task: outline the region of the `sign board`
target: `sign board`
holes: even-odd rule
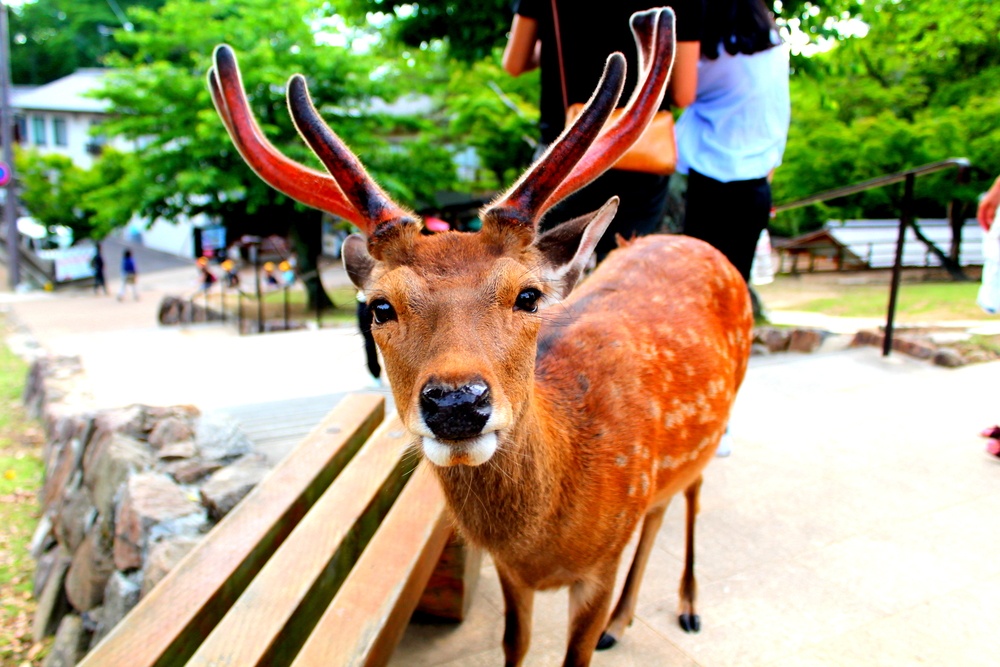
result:
[[[8,165],[4,162],[0,162],[0,187],[8,185],[11,180],[12,171]]]

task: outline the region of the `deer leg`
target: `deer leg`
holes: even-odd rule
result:
[[[503,641],[506,667],[518,667],[522,662],[530,644],[534,590],[524,586],[497,564],[497,569],[503,593],[505,606],[505,627]]]
[[[694,538],[696,517],[699,510],[699,497],[702,480],[701,475],[685,490],[686,506],[686,544],[685,567],[682,577],[679,592],[680,598],[679,623],[683,630],[690,633],[700,632],[700,619],[695,610],[695,603],[697,588],[694,572],[695,561],[694,554]]]
[[[632,622],[643,575],[657,534],[662,524],[667,505],[650,509],[644,517],[639,542],[620,597],[610,620],[597,645],[597,650],[604,650],[612,647],[623,635],[626,629]]]
[[[563,667],[585,667],[590,664],[591,659],[606,622],[612,599],[615,573],[617,569],[617,557],[610,566],[596,576],[573,584],[570,588],[570,623],[568,647]]]

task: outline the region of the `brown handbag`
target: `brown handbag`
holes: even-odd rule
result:
[[[619,159],[613,166],[614,169],[649,173],[666,176],[672,174],[676,169],[677,154],[673,114],[668,110],[657,111],[653,119],[637,140]],[[568,96],[566,84],[556,0],[551,1],[563,100],[566,111],[566,127],[582,113],[583,103],[568,104]],[[611,125],[621,117],[625,110],[620,108],[613,111],[606,125]]]

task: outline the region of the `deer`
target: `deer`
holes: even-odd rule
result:
[[[630,22],[639,55],[640,80],[618,121],[607,122],[622,92],[626,61],[619,52],[609,55],[603,74],[583,112],[510,188],[480,211],[481,230],[422,235],[420,217],[391,200],[318,113],[302,75],[292,75],[287,86],[288,109],[300,134],[325,167],[323,172],[290,160],[269,143],[250,111],[233,50],[224,44],[216,48],[208,79],[215,107],[244,161],[267,183],[302,203],[350,220],[362,231],[346,239],[341,252],[349,278],[366,294],[374,319],[372,331],[382,354],[399,416],[439,481],[460,534],[492,555],[506,607],[502,642],[506,665],[521,665],[529,647],[534,591],[568,587],[570,616],[564,665],[589,665],[595,650],[618,643],[633,619],[641,580],[669,501],[682,491],[686,500],[686,559],[679,590],[678,621],[686,632],[700,631],[694,568],[694,533],[704,469],[714,455],[748,364],[753,322],[746,283],[722,254],[703,242],[683,236],[654,235],[623,242],[585,279],[585,269],[596,244],[616,212],[617,197],[593,213],[539,232],[539,222],[550,208],[606,171],[640,135],[661,103],[674,58],[674,13],[667,7],[635,13]],[[619,561],[636,530],[639,540],[616,606],[611,607]]]

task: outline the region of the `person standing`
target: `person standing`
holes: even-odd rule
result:
[[[675,12],[677,41],[673,71],[662,108],[685,107],[695,99],[697,68],[705,9],[703,0],[672,0],[656,3],[645,0],[622,0],[585,9],[581,4],[552,0],[517,0],[508,42],[503,55],[503,68],[513,76],[541,67],[540,123],[542,150],[555,140],[565,127],[566,106],[587,101],[598,83],[609,55],[617,51],[626,57],[627,75],[619,106],[625,106],[638,81],[638,60],[629,22],[632,13],[658,6],[670,6]],[[596,248],[598,262],[616,247],[616,235],[629,238],[655,232],[661,224],[667,201],[668,176],[649,173],[611,169],[598,179],[551,209],[542,225],[544,229],[597,210],[613,196],[620,197],[618,212]]]
[[[137,272],[136,265],[130,250],[126,249],[123,253],[121,264],[122,284],[117,297],[119,301],[123,300],[127,288],[130,287],[135,301],[139,301],[139,296],[137,290]]]
[[[774,19],[763,0],[707,0],[695,101],[684,112],[676,126],[678,150],[678,172],[688,176],[683,233],[706,241],[721,251],[748,281],[758,239],[769,222],[772,203],[770,177],[782,161],[790,120],[788,48],[782,44]]]
[[[94,281],[94,291],[95,295],[103,290],[105,296],[109,295],[106,284],[105,273],[105,263],[101,251],[100,244],[95,244],[95,253],[91,260],[91,267],[93,271]]]

